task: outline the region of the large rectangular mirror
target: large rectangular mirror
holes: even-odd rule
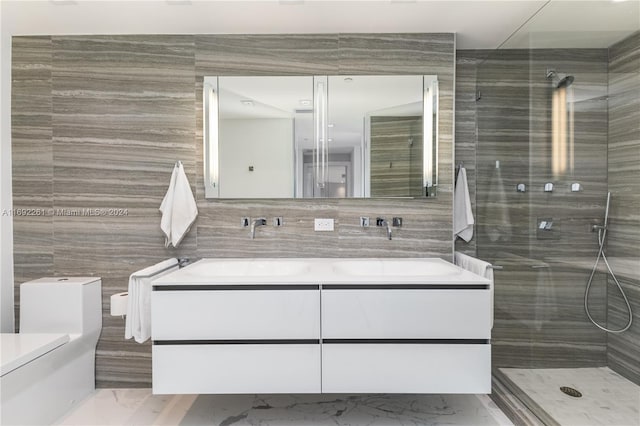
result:
[[[385,76],[337,76],[235,76],[205,77],[203,98],[204,124],[204,169],[206,197],[212,198],[433,197],[437,186],[438,120],[438,76],[409,75]]]

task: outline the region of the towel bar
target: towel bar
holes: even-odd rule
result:
[[[179,264],[175,263],[177,264],[172,265],[155,272],[151,274],[142,275],[136,274],[132,275],[135,276],[137,278],[149,278],[166,271],[170,269],[179,267]]]

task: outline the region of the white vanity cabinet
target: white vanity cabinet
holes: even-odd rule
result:
[[[491,393],[490,375],[491,355],[489,339],[491,331],[491,292],[485,285],[362,285],[325,285],[322,290],[322,390],[327,393]]]
[[[287,268],[278,266],[283,259],[261,260],[258,266],[249,261],[213,259],[200,262],[154,281],[152,294],[153,392],[157,394],[210,393],[491,393],[492,284],[487,280],[438,259],[381,261],[378,265],[373,260],[287,259]],[[405,274],[408,265],[421,270],[414,275]],[[253,275],[231,275],[237,270],[253,271]],[[384,270],[393,272],[393,276],[384,276]],[[373,276],[369,269],[383,272]],[[266,270],[272,275],[256,275]]]
[[[194,286],[177,284],[169,286],[155,286],[152,295],[152,338],[153,392],[157,394],[208,393],[321,393],[320,311],[320,291],[318,285],[200,285]]]

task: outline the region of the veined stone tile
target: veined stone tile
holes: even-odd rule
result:
[[[436,256],[452,259],[451,218],[453,171],[453,99],[454,43],[452,34],[306,35],[145,35],[22,37],[14,39],[16,90],[37,89],[48,109],[28,92],[16,97],[13,131],[23,139],[22,151],[14,153],[16,199],[28,206],[46,203],[60,213],[33,227],[16,226],[16,240],[25,247],[17,252],[17,274],[30,270],[36,274],[95,275],[103,278],[103,333],[97,349],[97,385],[142,386],[150,384],[150,346],[125,341],[123,320],[109,317],[109,295],[126,290],[129,273],[169,257],[297,257]],[[440,182],[438,198],[431,200],[358,199],[354,200],[205,200],[202,182],[202,75],[323,75],[343,73],[383,74],[392,71],[402,73],[438,73],[441,84],[440,145]],[[198,203],[199,217],[179,248],[165,248],[158,209],[167,188],[173,165],[181,159]],[[361,213],[404,217],[405,223],[390,242],[373,227],[364,234],[356,224]],[[269,226],[258,228],[255,240],[249,240],[248,229],[239,227],[242,216],[269,218]],[[126,216],[96,216],[66,213],[86,209],[126,209]],[[335,218],[335,232],[314,232],[313,219],[319,217]],[[270,225],[273,217],[284,216],[284,226],[277,228]],[[49,70],[39,64],[48,58]],[[38,240],[49,242],[33,248]]]

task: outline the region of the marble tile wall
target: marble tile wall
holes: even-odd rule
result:
[[[491,51],[483,50],[457,50],[456,55],[456,87],[455,110],[455,166],[463,165],[466,170],[468,185],[472,208],[475,216],[477,210],[476,205],[476,158],[477,136],[477,121],[476,98],[478,94],[476,86],[476,75],[478,67],[487,57]],[[455,250],[476,257],[476,236],[468,243],[456,237]],[[478,231],[474,228],[474,233]]]
[[[54,215],[15,218],[15,284],[46,275],[95,275],[103,278],[103,330],[97,350],[97,384],[101,387],[148,387],[151,380],[150,344],[141,345],[124,340],[124,320],[108,315],[110,294],[126,290],[129,273],[171,256],[210,257],[322,257],[452,257],[453,89],[455,46],[453,34],[335,34],[331,35],[199,35],[14,37],[12,118],[14,207],[55,208]],[[212,200],[205,200],[202,173],[202,79],[203,75],[384,74],[439,74],[440,86],[440,179],[437,199]],[[194,227],[178,249],[166,249],[159,228],[159,208],[175,161],[181,159],[196,196],[200,214]],[[395,231],[393,241],[386,240],[383,229],[358,227],[359,216],[403,216],[404,227]],[[241,216],[284,216],[284,227],[259,229],[255,241],[239,225]],[[314,217],[335,218],[336,232],[319,234],[313,231]],[[81,208],[106,209],[96,216],[77,214]]]
[[[620,334],[609,334],[607,347],[608,363],[609,367],[640,385],[640,182],[640,31],[609,48],[609,76],[608,181],[609,189],[612,193],[607,251],[611,263],[630,301],[635,318],[630,330]],[[627,308],[613,281],[609,278],[608,297],[608,318],[610,327],[619,328],[627,322]]]
[[[53,207],[53,155],[52,132],[52,43],[50,37],[13,38],[12,50],[21,53],[12,59],[12,145],[13,201],[17,213],[25,209],[24,213],[13,217],[14,236],[14,268],[15,282],[18,283],[53,274],[53,217],[45,213]],[[19,285],[14,288],[16,311],[16,329],[19,329]]]

